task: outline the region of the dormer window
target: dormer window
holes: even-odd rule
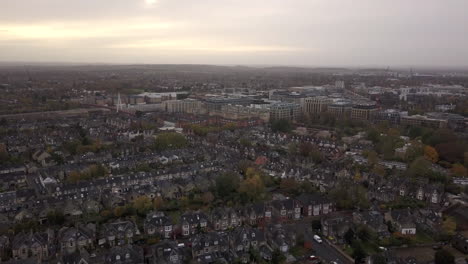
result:
[[[125,256],[126,259],[130,259],[130,254],[128,252]]]
[[[121,256],[120,258],[120,255],[116,255],[116,259],[117,261],[120,260]]]

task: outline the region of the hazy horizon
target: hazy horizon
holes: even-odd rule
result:
[[[346,0],[254,0],[250,1],[212,0],[189,1],[185,0],[90,0],[74,1],[52,0],[2,0],[0,4],[2,15],[0,19],[0,61],[6,63],[101,64],[181,64],[320,67],[381,67],[468,68],[468,37],[466,33],[468,0],[416,0],[412,1]]]

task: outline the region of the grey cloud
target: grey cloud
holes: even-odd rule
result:
[[[328,65],[436,65],[465,66],[468,62],[468,38],[466,27],[468,23],[468,1],[464,0],[287,0],[160,0],[152,7],[145,5],[145,0],[85,0],[75,1],[53,0],[1,0],[0,5],[0,60],[57,60],[61,57],[71,61],[86,60],[103,62],[190,63],[228,63]],[[66,29],[77,24],[83,35],[50,43],[27,39],[23,34],[19,40],[1,39],[6,30],[1,26],[40,26],[49,23],[61,24]],[[117,28],[116,21],[130,21],[127,23],[145,23],[149,21],[171,24],[169,29],[156,29],[117,31],[117,35],[99,34],[106,31],[106,23]],[[208,52],[205,48],[221,46],[262,47],[267,51],[232,54],[228,48],[223,52]],[[122,48],[107,49],[109,47],[122,47],[141,42],[158,42],[176,43],[173,49],[157,45],[154,49]],[[198,44],[203,51],[192,52],[182,46],[185,42],[187,46]],[[21,46],[8,45],[7,41],[21,41]],[[94,23],[102,31],[92,33]],[[278,51],[271,47],[279,47]]]

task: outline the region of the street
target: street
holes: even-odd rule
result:
[[[328,244],[328,242],[324,240],[322,243],[317,243],[314,239],[312,245],[315,251],[315,255],[320,258],[328,262],[334,261],[340,264],[350,264],[354,262],[352,262],[341,254],[341,253],[332,246]]]

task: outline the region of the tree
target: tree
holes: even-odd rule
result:
[[[377,144],[379,142],[380,138],[380,133],[375,129],[371,129],[367,134],[367,139],[371,141],[375,144]]]
[[[435,264],[454,264],[455,262],[455,258],[452,253],[444,249],[442,249],[435,252]]]
[[[424,153],[423,144],[417,141],[412,141],[411,144],[411,146],[406,150],[405,157],[404,157],[407,162],[411,162],[415,160],[417,158],[424,155]]]
[[[298,151],[298,147],[297,143],[290,143],[288,146],[288,154],[293,155],[295,155]]]
[[[164,202],[162,198],[163,197],[158,196],[158,197],[154,199],[153,204],[153,208],[156,210],[161,210],[164,204]]]
[[[386,174],[386,170],[384,166],[377,164],[378,165],[374,165],[374,167],[373,167],[371,172],[380,176],[384,177]]]
[[[408,174],[412,177],[424,177],[431,173],[431,163],[423,157],[416,158],[410,165],[408,170]]]
[[[272,264],[280,264],[285,263],[286,259],[286,258],[277,248],[272,254]]]
[[[216,189],[216,193],[218,197],[223,199],[225,200],[231,198],[232,194],[237,191],[238,187],[239,187],[240,181],[239,176],[233,173],[223,173],[223,174],[217,177],[215,181]]]
[[[363,248],[361,244],[358,240],[354,240],[352,244],[353,252],[353,258],[355,259],[355,263],[361,263],[363,259],[367,256],[366,253]]]
[[[322,229],[322,225],[320,220],[313,220],[312,223],[312,229],[318,231],[316,230],[320,230]]]
[[[63,225],[64,221],[65,223],[65,218],[64,214],[60,211],[56,210],[54,210],[47,213],[47,220],[49,224],[54,225]]]
[[[299,152],[302,156],[307,157],[310,155],[314,148],[312,144],[308,142],[306,142],[304,143],[299,145]]]
[[[368,160],[369,165],[373,166],[374,165],[378,163],[379,162],[378,155],[375,151],[366,151],[363,153],[364,155]]]
[[[271,127],[273,132],[281,132],[286,133],[291,131],[292,130],[292,126],[290,122],[288,120],[284,119],[280,119],[278,120],[273,120],[271,123]]]
[[[133,206],[136,210],[138,214],[142,215],[146,215],[149,210],[151,210],[152,206],[153,206],[151,200],[146,196],[140,196],[133,202]]]
[[[239,140],[240,145],[244,146],[245,147],[250,147],[252,146],[252,142],[247,138],[244,137]]]
[[[385,264],[387,263],[386,258],[382,255],[379,254],[379,255],[374,256],[373,259],[373,264]]]
[[[285,178],[287,179],[282,179],[280,185],[280,189],[285,192],[289,194],[292,194],[298,191],[299,186],[297,182],[292,178]]]
[[[123,216],[123,215],[125,212],[126,211],[124,207],[120,206],[116,207],[114,210],[114,214],[116,217],[120,217]]]
[[[452,163],[463,162],[464,158],[464,153],[465,151],[468,147],[466,143],[461,142],[452,142],[445,143],[439,144],[434,146],[439,154],[439,159],[444,160]]]
[[[425,146],[424,149],[424,157],[428,160],[433,163],[436,163],[438,161],[439,157],[438,153],[436,149],[430,146]]]
[[[442,225],[442,229],[444,233],[445,234],[449,236],[453,236],[455,234],[456,228],[457,227],[456,222],[453,218],[454,217],[447,216],[443,221]]]
[[[455,176],[460,177],[466,177],[467,175],[467,169],[461,164],[457,163],[452,166],[451,171]]]
[[[257,200],[263,195],[264,191],[264,184],[259,174],[256,175],[248,178],[241,182],[238,189],[239,193],[244,194],[246,198],[250,201],[255,201]]]
[[[100,216],[106,219],[111,217],[112,216],[112,212],[108,210],[104,210],[100,212]]]
[[[209,204],[214,200],[214,196],[211,192],[207,192],[202,195],[202,199],[203,203],[208,204]]]
[[[452,142],[456,142],[457,141],[457,137],[451,130],[447,129],[439,129],[425,137],[423,137],[423,142],[428,145],[435,146],[439,144]]]
[[[349,228],[347,232],[344,234],[344,238],[347,243],[347,244],[351,245],[353,241],[355,238],[355,234],[353,230],[354,229]]]
[[[188,141],[183,135],[176,133],[172,132],[168,132],[170,133],[162,133],[157,136],[154,143],[154,148],[157,150],[178,149],[186,147],[188,145]]]

